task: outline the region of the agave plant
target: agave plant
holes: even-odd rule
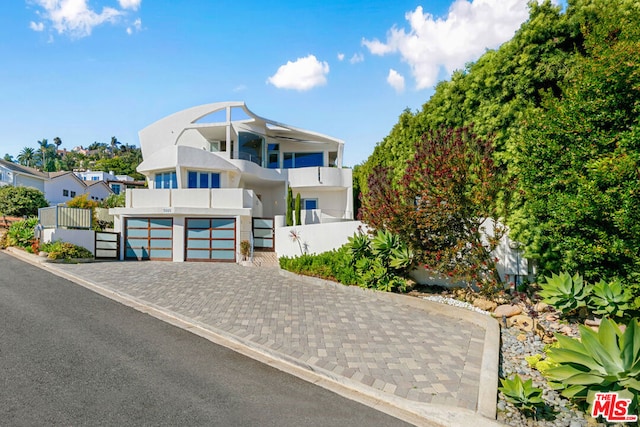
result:
[[[590,298],[589,305],[594,314],[610,317],[623,317],[625,311],[630,309],[630,302],[632,298],[631,294],[624,291],[621,280],[617,279],[609,283],[603,280],[593,285],[593,293]]]
[[[519,375],[515,375],[512,379],[501,379],[502,386],[498,388],[504,395],[507,400],[520,408],[525,415],[530,415],[535,414],[537,408],[544,406],[546,404],[542,398],[542,389],[533,386],[532,378],[523,382]]]
[[[601,322],[598,333],[583,325],[579,326],[581,336],[579,340],[557,334],[557,346],[549,348],[547,356],[555,365],[547,369],[543,373],[553,387],[561,391],[561,395],[579,402],[585,401],[591,405],[595,393],[617,391],[620,395],[632,399],[637,406],[637,397],[640,391],[640,326],[637,319],[633,319],[623,332],[613,320],[605,318]]]
[[[572,278],[566,271],[559,274],[552,274],[552,277],[546,277],[546,283],[541,284],[541,290],[538,294],[542,297],[544,302],[550,305],[565,314],[572,314],[582,307],[586,307],[588,299],[592,293],[593,286],[585,283],[580,275],[576,273]]]

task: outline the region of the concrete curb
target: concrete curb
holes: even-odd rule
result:
[[[498,321],[492,317],[469,310],[406,295],[384,292],[353,286],[347,286],[331,281],[314,277],[300,275],[280,269],[280,275],[311,284],[319,284],[338,287],[346,292],[360,293],[380,299],[384,299],[453,318],[467,321],[484,329],[485,333],[480,376],[480,382],[477,402],[477,414],[495,421],[497,414],[498,374],[500,343],[500,329]]]
[[[9,247],[5,252],[24,261],[49,271],[53,274],[71,281],[101,295],[178,327],[265,364],[331,391],[344,397],[363,404],[417,426],[452,426],[473,425],[477,427],[501,425],[495,420],[497,389],[497,370],[493,407],[494,419],[489,419],[485,414],[480,412],[480,392],[477,412],[461,408],[416,402],[389,395],[373,388],[317,367],[309,365],[293,358],[240,338],[219,329],[203,324],[161,307],[124,293],[112,290],[58,269],[55,263],[49,263],[46,259]],[[374,292],[376,298],[400,297],[402,303],[419,306],[423,303],[429,303],[420,307],[451,316],[436,303],[402,295]],[[322,280],[281,271],[281,274],[300,280]],[[483,384],[482,373],[486,370],[484,365],[491,366],[483,354],[480,390],[488,394]],[[355,291],[373,293],[371,290],[344,286],[333,282],[325,281],[330,284]],[[451,306],[450,308],[483,317],[489,317]],[[483,353],[487,353],[487,342]],[[494,322],[497,329],[499,334],[498,323]],[[498,361],[496,352],[495,368]]]

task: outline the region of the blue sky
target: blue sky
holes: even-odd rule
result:
[[[468,62],[475,60],[488,48],[495,48],[510,38],[527,16],[527,0],[425,0],[421,2],[401,0],[256,1],[171,0],[13,0],[2,3],[3,24],[0,28],[0,95],[0,125],[4,133],[0,147],[0,157],[6,153],[15,156],[25,147],[37,147],[37,140],[61,137],[63,149],[109,141],[113,135],[120,141],[138,146],[138,131],[166,115],[197,105],[222,101],[245,101],[254,114],[345,140],[345,165],[352,166],[368,158],[376,144],[387,135],[404,109],[418,110],[431,97],[434,85]]]

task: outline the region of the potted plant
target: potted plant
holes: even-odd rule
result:
[[[249,241],[247,240],[242,240],[240,243],[240,253],[242,257],[242,261],[247,261],[251,253],[251,245]]]

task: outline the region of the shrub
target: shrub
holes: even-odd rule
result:
[[[512,403],[520,409],[527,416],[536,415],[538,408],[541,408],[545,406],[544,400],[542,398],[542,389],[533,386],[533,380],[529,379],[523,382],[519,375],[515,375],[512,379],[501,379],[502,386],[498,388],[505,396],[506,400]]]
[[[544,302],[552,306],[566,315],[575,314],[581,307],[586,309],[587,303],[592,293],[593,287],[585,283],[582,277],[576,273],[572,278],[566,271],[559,274],[552,274],[552,277],[546,277],[546,282],[541,284],[541,290],[538,295],[542,297]]]
[[[7,232],[8,240],[8,246],[18,246],[24,248],[30,248],[34,239],[34,229],[38,222],[38,218],[34,217],[12,223]]]
[[[603,280],[593,285],[593,293],[590,298],[589,303],[589,307],[594,314],[609,317],[623,317],[625,312],[631,308],[629,303],[631,302],[632,296],[629,292],[624,292],[621,280],[617,279],[609,283]]]
[[[406,281],[404,277],[414,263],[413,252],[401,241],[397,235],[387,231],[378,231],[373,238],[363,234],[356,234],[349,238],[349,243],[346,245],[351,255],[351,264],[355,269],[358,277],[357,281],[360,286],[385,291],[406,291]]]
[[[597,333],[587,327],[580,325],[580,339],[573,339],[556,333],[557,345],[548,349],[547,358],[556,365],[545,370],[543,374],[554,388],[561,390],[562,395],[581,404],[592,404],[596,392],[609,392],[616,391],[623,398],[632,399],[630,413],[637,413],[637,400],[640,390],[640,326],[637,319],[632,319],[623,333],[612,319],[603,319]]]
[[[356,284],[356,272],[350,264],[350,256],[347,248],[344,246],[338,249],[316,255],[303,254],[297,257],[280,257],[279,260],[280,267],[285,270],[300,274],[332,280],[339,282],[346,285],[352,285]]]
[[[7,216],[15,216],[19,217],[28,216],[37,216],[39,208],[47,207],[48,204],[42,192],[34,188],[26,187],[0,186],[0,214]]]
[[[53,242],[40,244],[40,250],[48,253],[48,258],[54,260],[64,259],[67,260],[85,258],[93,258],[93,254],[86,248],[67,242],[57,241]]]
[[[251,252],[251,245],[249,241],[247,240],[242,240],[240,243],[240,252],[243,257],[245,260],[250,256]]]

